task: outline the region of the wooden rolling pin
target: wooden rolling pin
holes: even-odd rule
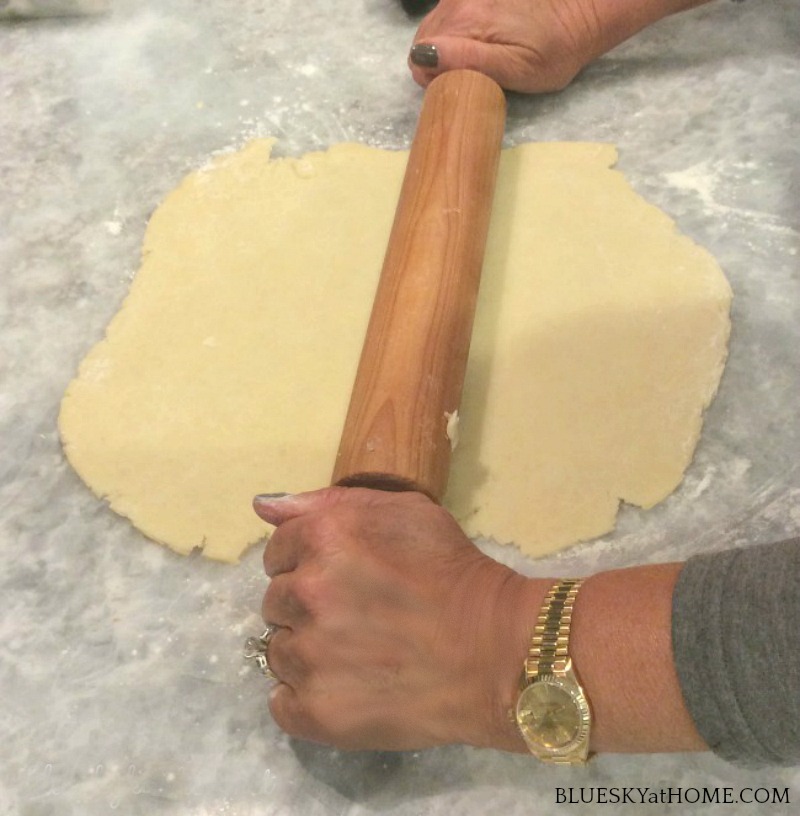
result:
[[[456,424],[465,372],[505,120],[505,97],[496,82],[477,72],[460,70],[442,73],[428,86],[412,147],[368,327],[333,474],[332,484],[394,490],[418,490],[440,502],[446,490],[451,449],[447,423]]]

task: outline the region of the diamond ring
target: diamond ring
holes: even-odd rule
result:
[[[255,662],[262,674],[269,680],[279,680],[269,664],[268,655],[268,651],[269,645],[276,632],[281,628],[276,624],[272,623],[268,623],[266,629],[260,637],[250,637],[246,640],[244,648],[244,658]]]

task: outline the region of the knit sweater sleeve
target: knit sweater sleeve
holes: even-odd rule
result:
[[[685,702],[700,734],[715,753],[733,763],[750,766],[800,764],[800,538],[787,541],[693,557],[684,565],[673,593],[672,638],[676,668]]]

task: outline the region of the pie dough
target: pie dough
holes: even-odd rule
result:
[[[308,490],[328,484],[407,155],[348,143],[298,159],[269,160],[273,140],[259,140],[187,177],[154,213],[145,235],[142,265],[120,310],[84,361],[63,400],[59,422],[66,456],[87,484],[146,535],[184,554],[198,547],[210,558],[233,562],[267,530],[250,508],[254,493]],[[678,233],[672,220],[638,196],[612,167],[617,154],[611,145],[572,143],[523,145],[503,152],[464,396],[458,410],[458,437],[445,504],[470,534],[486,534],[535,556],[612,530],[620,501],[648,508],[665,498],[679,483],[700,435],[703,411],[716,391],[726,358],[731,292],[725,277],[709,253]]]

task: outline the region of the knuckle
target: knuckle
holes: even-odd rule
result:
[[[291,651],[287,658],[291,663],[293,670],[299,682],[304,686],[308,686],[316,675],[316,663],[318,663],[318,653],[301,634],[293,636],[291,646]]]
[[[339,727],[327,704],[315,698],[310,698],[304,712],[306,732],[316,740],[334,746],[338,741]]]
[[[368,736],[381,731],[382,727],[370,717],[346,694],[333,696],[314,693],[313,686],[297,688],[280,684],[274,688],[269,700],[269,709],[276,724],[285,732],[291,736],[331,745],[344,750],[361,749],[368,747],[372,741]]]
[[[273,691],[269,698],[268,706],[272,717],[280,729],[293,736],[301,736],[300,724],[302,720],[296,701],[296,697],[286,685],[279,685]]]
[[[271,604],[279,601],[284,592],[284,588],[286,581],[282,579],[282,576],[277,576],[270,580],[264,594],[264,601]]]
[[[294,575],[279,575],[272,579],[265,592],[262,607],[262,616],[266,622],[272,622],[284,626],[293,625],[303,621],[308,615],[308,611],[301,597],[297,594],[295,586],[296,580]]]
[[[275,565],[273,553],[275,549],[271,547],[272,540],[270,540],[265,547],[262,558],[263,568],[266,575],[270,577],[274,575],[276,565]]]
[[[361,750],[375,746],[375,740],[370,736],[385,731],[361,713],[354,710],[346,703],[334,706],[326,703],[312,702],[307,713],[307,726],[314,739],[342,750]]]
[[[316,556],[324,555],[336,546],[336,542],[342,539],[344,533],[342,517],[344,512],[340,511],[321,513],[308,520],[308,528],[306,532],[306,540],[309,551]]]
[[[323,573],[313,568],[307,568],[298,572],[294,579],[292,587],[292,593],[299,607],[312,617],[318,616],[328,605],[329,593],[328,587]]]
[[[287,548],[284,543],[287,533],[283,528],[278,528],[271,533],[265,545],[262,557],[263,568],[267,576],[273,577],[280,569],[279,553]]]
[[[312,708],[303,703],[303,696],[283,684],[275,688],[269,699],[269,708],[273,719],[280,729],[292,737],[322,742],[326,741],[325,729],[316,721]]]
[[[284,582],[280,580],[280,575],[271,580],[264,594],[262,604],[262,616],[264,620],[279,623],[280,611],[283,605],[285,594],[283,590]]]
[[[281,680],[287,682],[295,689],[307,687],[313,674],[311,662],[302,646],[302,639],[299,635],[278,632],[271,644],[269,656],[273,670]]]
[[[301,567],[291,573],[278,575],[271,580],[264,594],[262,604],[262,616],[264,620],[282,625],[292,625],[310,618],[318,618],[331,606],[332,592],[324,569],[309,564]]]

